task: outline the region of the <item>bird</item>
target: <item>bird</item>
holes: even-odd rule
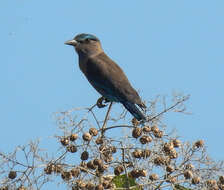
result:
[[[140,107],[143,111],[146,107],[146,106],[142,101],[138,93],[132,86],[127,77],[119,65],[114,62],[104,51],[101,45],[99,38],[92,34],[81,33],[77,35],[71,40],[66,41],[65,44],[68,45],[73,46],[78,55],[79,61],[79,67],[89,82],[95,89],[98,92],[108,101],[113,102],[118,102],[122,104],[138,121],[145,121],[146,119],[145,115],[139,110]]]

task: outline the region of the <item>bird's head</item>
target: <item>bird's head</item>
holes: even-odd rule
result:
[[[82,34],[78,34],[78,35],[74,37],[74,39],[66,41],[65,44],[68,45],[74,46],[74,47],[76,51],[79,55],[91,56],[92,55],[97,54],[103,51],[99,40],[97,37],[91,34],[87,34],[83,33]]]

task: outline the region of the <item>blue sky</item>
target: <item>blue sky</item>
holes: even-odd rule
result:
[[[179,134],[183,139],[191,141],[202,138],[206,141],[210,155],[217,160],[224,159],[222,150],[224,129],[223,125],[224,71],[224,0],[188,0],[154,1],[150,0],[134,1],[97,1],[69,0],[63,1],[55,0],[42,1],[28,0],[0,1],[0,18],[1,28],[0,33],[1,67],[0,71],[1,91],[0,105],[1,125],[0,151],[12,151],[14,146],[26,143],[30,140],[40,137],[45,139],[57,132],[56,126],[52,117],[53,112],[61,111],[76,107],[92,105],[100,95],[90,86],[78,68],[77,56],[72,48],[64,45],[64,41],[73,38],[76,34],[85,32],[94,34],[100,38],[105,52],[123,68],[134,87],[141,91],[141,96],[146,100],[151,100],[159,94],[171,96],[173,91],[191,95],[191,99],[187,104],[192,115],[174,115],[169,120],[169,127],[177,128]]]

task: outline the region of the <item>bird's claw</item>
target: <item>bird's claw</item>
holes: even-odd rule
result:
[[[104,103],[106,103],[111,102],[104,97],[102,97],[98,99],[96,104],[97,104],[98,109],[99,108],[102,108],[107,106],[108,105]]]

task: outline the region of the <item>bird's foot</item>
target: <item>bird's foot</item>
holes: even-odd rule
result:
[[[104,97],[102,97],[98,99],[96,105],[97,103],[97,107],[100,108],[106,107],[108,105],[105,103],[111,102],[109,100]]]

